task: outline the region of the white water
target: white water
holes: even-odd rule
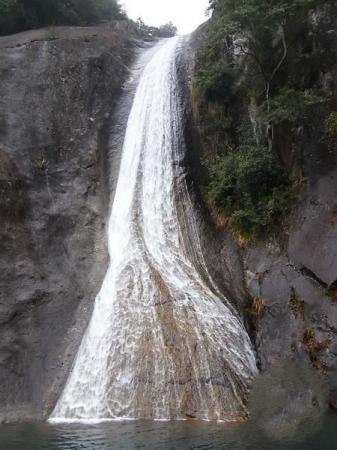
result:
[[[204,265],[191,204],[181,168],[183,141],[177,88],[176,53],[179,46],[179,37],[160,45],[141,76],[127,126],[119,178],[109,225],[109,247],[111,263],[100,293],[97,297],[92,318],[81,345],[70,377],[51,417],[51,421],[97,421],[122,418],[181,419],[192,417],[203,419],[234,420],[247,414],[244,402],[248,386],[256,371],[255,359],[249,338],[241,322],[221,295],[217,293]],[[186,240],[186,226],[192,236]]]

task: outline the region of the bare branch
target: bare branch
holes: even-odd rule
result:
[[[281,39],[282,37],[283,50],[283,54],[281,59],[275,68],[272,73],[269,81],[271,82],[281,67],[285,60],[287,56],[288,50],[286,41],[285,36],[284,28],[282,24]]]

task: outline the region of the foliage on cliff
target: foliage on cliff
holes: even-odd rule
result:
[[[149,25],[145,24],[141,18],[138,18],[137,22],[136,23],[138,30],[142,33],[144,33],[149,35],[153,35],[166,38],[171,37],[177,35],[178,31],[177,27],[171,22],[166,23],[159,27],[147,26]]]
[[[334,107],[334,85],[326,77],[337,58],[335,34],[330,32],[326,17],[337,11],[335,1],[310,0],[210,0],[210,9],[212,13],[207,38],[201,53],[193,85],[194,113],[201,135],[203,154],[203,164],[208,174],[207,181],[203,189],[211,209],[226,218],[234,232],[249,238],[262,238],[279,226],[287,213],[291,189],[300,171],[301,158],[294,149],[301,133],[308,127],[313,114],[319,109],[323,117],[319,126],[321,135],[324,136],[324,119]],[[334,115],[325,124],[326,133],[334,133]],[[295,155],[290,162],[284,154],[284,146]]]
[[[82,25],[80,26],[95,24],[104,21],[121,18],[123,13],[117,0],[0,0],[0,35],[4,35],[14,33],[28,29],[37,28],[49,25]]]
[[[230,218],[230,226],[234,233],[239,230],[242,235],[255,237],[272,231],[272,225],[280,220],[287,209],[288,201],[288,181],[281,168],[274,156],[267,148],[252,145],[243,147],[238,151],[229,150],[225,157],[217,156],[209,167],[210,180],[208,188],[208,195],[210,204]]]

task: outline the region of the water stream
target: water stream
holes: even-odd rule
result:
[[[257,371],[251,342],[239,316],[217,289],[207,271],[201,251],[192,205],[187,189],[183,167],[184,147],[182,124],[182,111],[179,100],[176,59],[181,43],[181,38],[173,38],[159,44],[141,76],[127,125],[119,177],[109,225],[109,248],[111,262],[100,292],[96,299],[93,315],[80,347],[71,373],[50,420],[54,422],[84,421],[89,422],[123,419],[148,419],[163,420],[192,418],[230,421],[245,417],[247,388]]]

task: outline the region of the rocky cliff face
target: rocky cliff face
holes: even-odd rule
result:
[[[238,263],[237,253],[233,251],[233,240],[223,228],[215,229],[218,236],[218,253],[223,255],[223,270],[228,273],[228,266],[240,273],[244,279],[244,288],[250,299],[246,304],[246,318],[253,325],[252,338],[255,342],[258,361],[262,372],[270,372],[276,366],[284,364],[289,361],[314,367],[318,377],[328,384],[330,406],[337,408],[337,305],[336,301],[337,273],[337,175],[336,158],[329,153],[322,143],[322,137],[318,130],[322,129],[322,115],[320,111],[314,111],[307,122],[305,128],[298,131],[301,137],[295,146],[289,143],[286,129],[277,136],[277,146],[284,163],[290,167],[293,163],[292,157],[297,153],[302,155],[303,185],[299,193],[287,222],[276,238],[261,241],[259,244],[236,247],[242,266]],[[192,177],[197,185],[202,173],[198,151],[198,130],[193,119],[190,124],[191,136],[189,148],[190,157],[194,162],[191,167]],[[207,32],[207,26],[203,26],[192,36],[188,51],[188,65],[191,79],[195,69],[195,65]],[[331,23],[328,12],[322,14],[315,19],[318,26],[324,24],[324,30],[329,30],[329,37],[337,36],[335,27]],[[322,68],[320,80],[324,90],[325,80],[330,80],[330,89],[332,80],[336,80],[335,65],[331,62],[332,71],[328,72]],[[238,273],[235,279],[240,280]]]
[[[2,222],[0,233],[0,420],[43,418],[50,413],[69,372],[108,264],[105,228],[119,163],[119,153],[133,90],[132,85],[123,105],[118,101],[138,46],[145,46],[126,24],[113,27],[59,28],[30,32],[0,39],[0,215]],[[185,127],[188,150],[186,165],[190,168],[189,183],[196,204],[206,262],[214,278],[245,318],[255,344],[261,370],[266,373],[286,360],[311,365],[324,380],[328,381],[331,405],[337,409],[337,250],[337,170],[335,160],[325,153],[317,134],[315,122],[309,122],[295,150],[304,156],[303,175],[306,179],[286,226],[278,238],[241,248],[224,228],[216,228],[209,219],[198,190],[201,176],[198,132],[193,120],[188,89],[207,29],[206,25],[200,28],[186,45],[186,60],[179,63],[182,94],[185,98]],[[294,148],[290,148],[284,135],[277,136],[281,156],[290,166]],[[331,87],[337,73],[324,73],[322,83]]]
[[[114,185],[119,158],[120,135],[127,105],[116,109],[121,90],[137,48],[141,44],[127,24],[92,28],[57,28],[24,33],[10,37],[0,38],[0,212],[1,216],[0,247],[0,420],[43,417],[50,412],[71,365],[108,264],[105,234],[105,228],[111,190]],[[109,142],[111,123],[115,124],[114,142]]]

